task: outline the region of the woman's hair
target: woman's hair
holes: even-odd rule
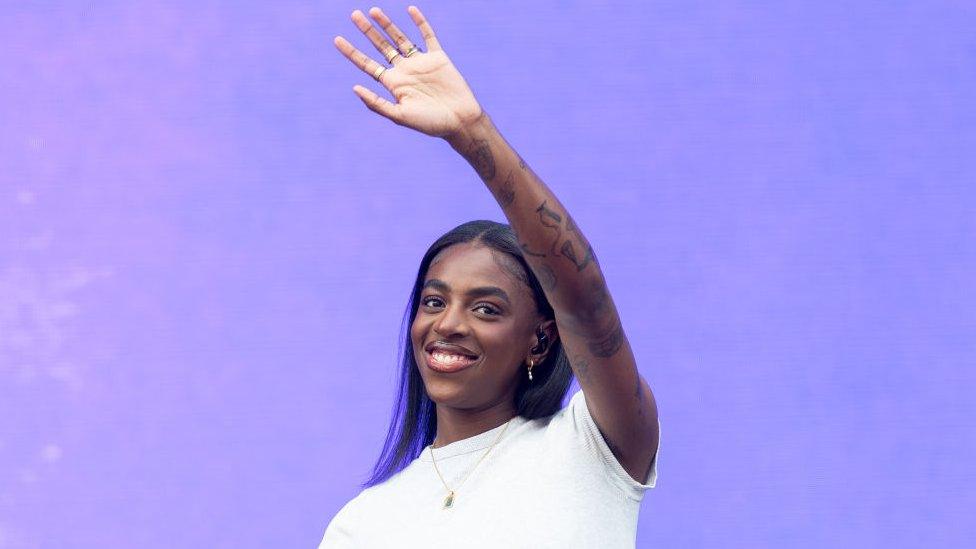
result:
[[[455,244],[473,242],[510,255],[521,267],[521,273],[514,273],[531,289],[539,313],[547,319],[554,319],[554,313],[538,280],[526,262],[514,231],[508,225],[486,220],[478,220],[461,224],[439,238],[428,249],[422,259],[402,324],[399,352],[401,368],[396,398],[389,428],[381,454],[363,488],[380,484],[410,464],[436,437],[436,421],[435,404],[428,396],[416,363],[411,338],[411,327],[417,312],[425,278],[431,262],[440,251]],[[534,381],[529,382],[526,376],[521,376],[513,399],[517,414],[527,419],[532,419],[550,416],[559,410],[569,387],[573,374],[560,340],[555,337],[545,361],[533,368]]]

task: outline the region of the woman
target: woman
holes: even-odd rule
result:
[[[398,403],[384,450],[367,488],[341,509],[328,526],[321,547],[631,547],[635,544],[637,517],[643,492],[655,484],[659,426],[653,394],[640,375],[594,252],[565,208],[501,136],[443,50],[423,14],[413,5],[407,10],[424,38],[424,53],[379,9],[352,13],[352,20],[388,62],[381,64],[337,36],[334,44],[345,57],[384,86],[396,98],[393,103],[358,85],[353,89],[368,108],[398,124],[445,140],[472,165],[501,207],[511,226],[479,220],[459,226],[434,243],[422,260],[410,304]],[[566,408],[559,409],[573,373],[581,386]]]

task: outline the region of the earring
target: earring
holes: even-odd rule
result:
[[[530,381],[533,381],[532,370],[534,366],[534,361],[530,359],[528,362],[528,377]]]

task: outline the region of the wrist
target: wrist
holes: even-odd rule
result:
[[[493,125],[487,113],[482,109],[477,117],[464,121],[456,131],[443,137],[455,150],[464,150],[472,140],[479,139],[485,139],[494,129]]]

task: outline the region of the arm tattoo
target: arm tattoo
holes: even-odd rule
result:
[[[616,354],[626,341],[620,320],[611,299],[605,283],[600,280],[591,280],[585,287],[578,299],[578,304],[575,311],[575,319],[565,324],[567,329],[583,337],[586,342],[587,348],[591,356],[601,358],[608,358]]]
[[[588,247],[586,255],[580,260],[578,260],[575,250],[571,241],[566,240],[561,249],[562,255],[571,261],[576,267],[578,272],[583,270],[590,262],[592,255],[592,248]]]
[[[526,243],[522,242],[520,245],[522,249],[525,254],[530,256],[543,258],[546,257],[546,254],[531,251]]]
[[[539,217],[539,222],[545,227],[553,231],[553,239],[549,247],[548,253],[530,251],[525,243],[520,244],[527,254],[537,257],[546,257],[550,254],[554,257],[562,256],[571,261],[579,273],[594,259],[592,248],[586,243],[572,217],[567,214],[565,219],[558,213],[547,206],[547,199],[535,210]],[[585,245],[585,254],[581,257],[573,242],[574,238],[581,247]],[[573,238],[566,238],[560,246],[559,242],[564,238],[564,224],[566,232],[571,234]]]
[[[495,178],[496,172],[495,161],[487,140],[481,139],[476,139],[467,153],[468,160],[472,164],[483,181],[489,182]]]
[[[589,263],[593,256],[592,247],[585,243],[577,226],[571,216],[567,214],[567,218],[566,229],[573,234],[581,245],[586,245],[587,248],[585,257],[581,260],[577,262],[575,251],[570,240],[565,241],[563,248],[564,255],[572,261],[577,268],[578,272],[583,270]]]
[[[576,355],[570,362],[572,368],[577,377],[580,381],[584,381],[588,379],[589,362],[584,355]]]
[[[625,338],[619,318],[615,314],[610,329],[589,339],[587,343],[588,349],[593,356],[603,358],[608,358],[614,355],[623,345]]]
[[[546,201],[545,201],[535,210],[539,215],[540,223],[544,226],[553,230],[555,234],[554,238],[550,247],[550,253],[557,256],[556,247],[562,232],[560,226],[562,218],[559,214],[553,211],[546,206]]]
[[[609,315],[614,313],[610,296],[605,283],[599,280],[590,280],[585,287],[585,295],[580,308],[580,317],[584,326],[596,326],[605,318]]]
[[[503,208],[510,206],[515,202],[516,195],[514,188],[514,169],[508,175],[504,182],[495,190],[493,191],[498,201]]]

